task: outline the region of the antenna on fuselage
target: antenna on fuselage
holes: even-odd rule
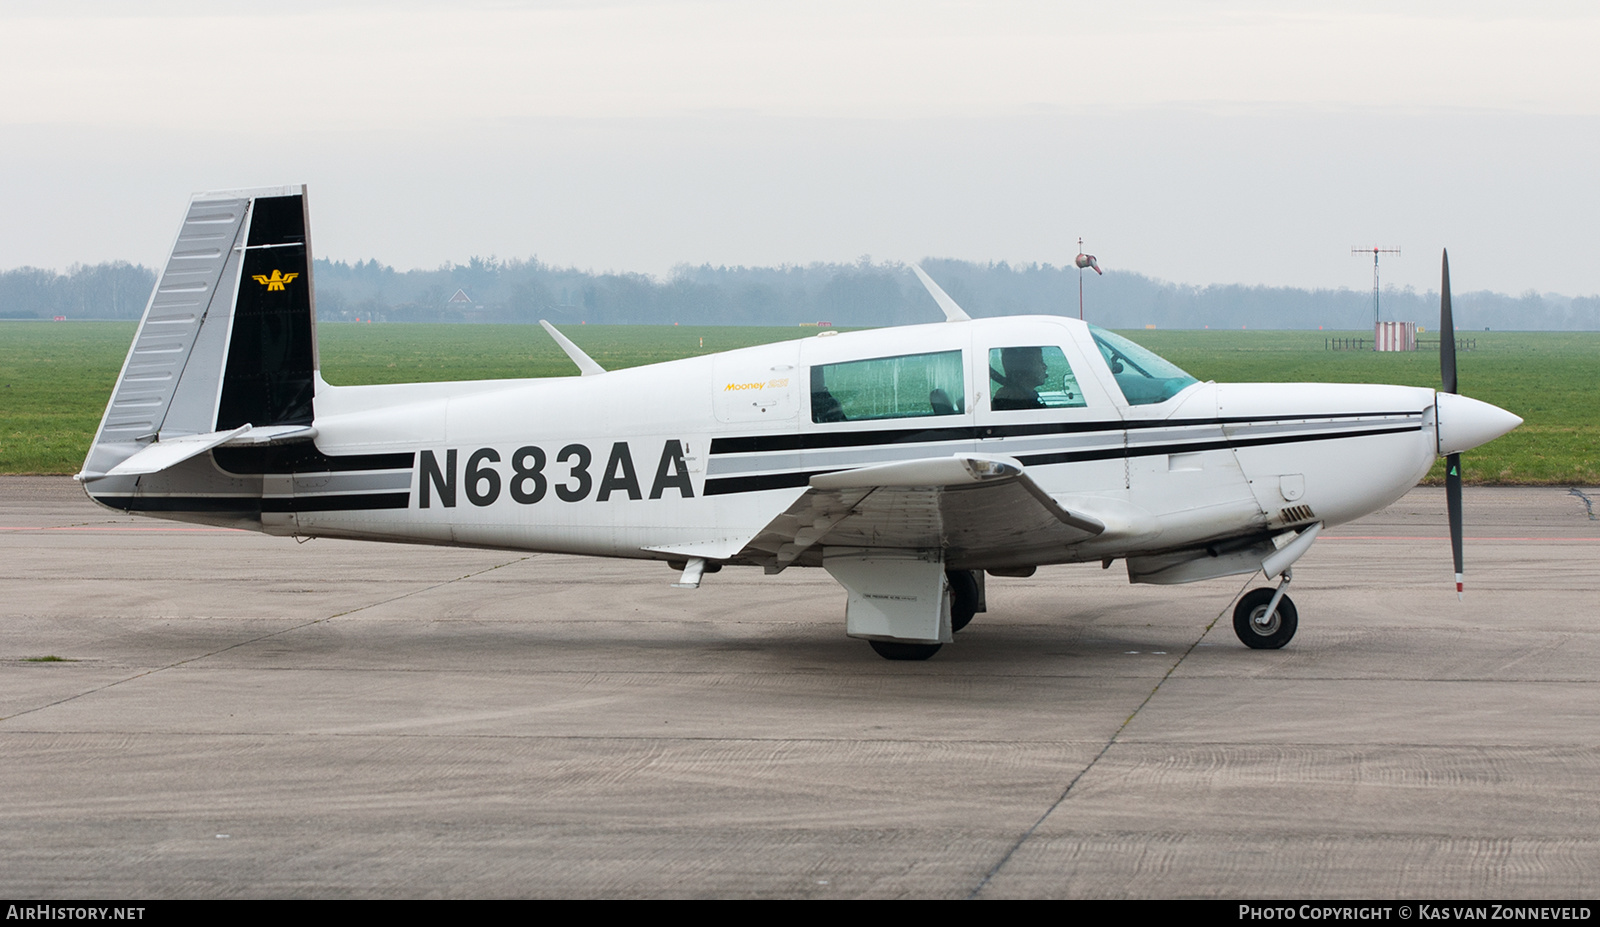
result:
[[[552,337],[567,355],[579,367],[582,377],[608,372],[596,362],[580,348],[562,334],[549,322],[541,319],[539,323]]]
[[[936,283],[918,266],[913,263],[912,268],[922,283],[938,304],[944,313],[948,322],[970,321],[970,316]]]

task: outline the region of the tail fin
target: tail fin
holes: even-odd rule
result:
[[[318,365],[305,187],[297,186],[195,194],[171,254],[153,292],[79,478],[85,482],[159,472],[222,443],[266,439],[294,432],[311,433]]]

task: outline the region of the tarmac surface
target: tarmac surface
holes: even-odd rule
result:
[[[1283,651],[1249,651],[1234,639],[1230,613],[1245,577],[1175,587],[1129,586],[1121,565],[1044,568],[1030,579],[989,579],[987,612],[928,663],[889,663],[844,634],[843,593],[822,570],[723,570],[696,591],[676,590],[664,565],[287,538],[120,516],[92,505],[70,479],[7,477],[0,481],[0,888],[5,897],[853,897],[1594,898],[1600,879],[1600,529],[1584,498],[1562,489],[1467,489],[1467,599],[1453,595],[1442,489],[1418,489],[1381,513],[1326,532],[1294,571],[1300,633]]]

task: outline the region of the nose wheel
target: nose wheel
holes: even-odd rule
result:
[[[1291,599],[1276,589],[1264,587],[1250,591],[1241,598],[1234,611],[1233,622],[1236,635],[1247,646],[1253,649],[1279,649],[1286,645],[1293,637],[1297,629],[1297,611]],[[1272,607],[1275,596],[1277,600],[1276,607]]]

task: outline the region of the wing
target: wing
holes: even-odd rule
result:
[[[1106,531],[1103,521],[1062,507],[1029,478],[1020,462],[1008,457],[966,454],[892,463],[812,476],[809,489],[745,544],[738,558],[765,564],[771,573],[795,563],[820,564],[822,546],[891,549],[942,549],[948,564],[998,566],[1034,563],[1045,553],[1083,542]]]
[[[253,279],[257,282],[264,285],[268,284],[272,281],[269,276],[256,274],[258,275],[252,275]]]

